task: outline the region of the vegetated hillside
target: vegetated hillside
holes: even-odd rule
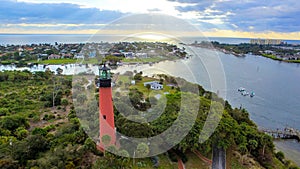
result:
[[[0,72],[0,117],[0,168],[65,168],[73,168],[82,166],[87,168],[91,167],[94,158],[94,154],[98,153],[95,148],[95,144],[83,131],[72,107],[71,92],[71,88],[72,80],[70,76],[54,76],[50,71],[42,72],[37,72],[33,74],[27,71],[20,72],[16,71],[10,72]]]
[[[72,76],[55,75],[49,71],[32,73],[25,71],[21,72],[15,71],[0,72],[0,168],[39,168],[43,169],[54,168],[153,168],[149,158],[137,160],[133,163],[131,158],[119,157],[107,152],[105,156],[97,150],[94,138],[89,137],[84,130],[88,127],[83,118],[79,119],[72,102]],[[212,145],[218,146],[240,155],[233,164],[246,168],[250,168],[250,166],[240,164],[247,163],[248,156],[252,157],[263,166],[267,168],[285,168],[275,156],[272,138],[262,133],[259,133],[255,124],[249,120],[248,113],[244,110],[234,109],[226,102],[222,118],[214,134],[203,144],[199,144],[199,135],[206,119],[211,104],[217,105],[216,108],[222,109],[223,100],[219,98],[211,101],[213,93],[205,91],[202,87],[196,86],[200,96],[194,97],[194,101],[198,101],[200,106],[195,123],[187,136],[169,152],[169,158],[179,155],[185,162],[189,160],[186,154],[190,154],[191,150],[198,150],[207,157],[211,156]],[[169,91],[165,98],[166,107],[160,116],[148,124],[144,123],[136,123],[127,119],[119,112],[118,104],[122,104],[122,99],[124,92],[115,93],[115,118],[117,130],[128,136],[140,137],[153,136],[162,132],[171,125],[181,112],[180,106],[190,106],[181,104],[181,98],[186,91],[181,91],[179,87],[174,86],[163,89]],[[141,111],[150,109],[156,104],[160,104],[160,99],[149,96],[150,90],[141,85],[145,76],[134,85],[130,85],[126,83],[118,83],[116,87],[126,85],[130,88],[129,94],[130,102],[134,107],[123,104],[122,108],[128,113],[124,116],[139,117]],[[162,84],[172,83],[188,89],[193,85],[182,79],[160,75],[159,79]],[[174,167],[164,155],[159,155],[160,168],[170,168]],[[81,99],[83,112],[90,112],[83,109],[89,104],[87,98],[77,94],[77,101]],[[133,153],[114,148],[126,155]],[[92,110],[93,115],[97,117],[98,111]],[[94,125],[98,126],[99,121],[96,117]],[[285,161],[280,154],[276,156],[282,161]],[[182,119],[184,128],[184,121],[189,119]],[[187,95],[194,95],[189,92]],[[150,112],[147,117],[151,116]]]

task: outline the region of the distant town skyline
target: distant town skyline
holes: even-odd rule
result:
[[[88,0],[84,1],[76,0],[39,0],[2,0],[0,8],[0,33],[37,34],[91,34],[98,33],[101,29],[103,34],[133,34],[137,32],[137,26],[142,33],[144,27],[137,24],[134,28],[124,24],[127,22],[119,23],[119,28],[108,29],[110,24],[120,19],[128,17],[132,19],[134,15],[147,14],[163,14],[182,19],[200,31],[181,30],[162,30],[160,33],[176,31],[176,35],[181,33],[188,36],[197,36],[201,35],[215,37],[231,37],[254,38],[283,39],[291,39],[300,40],[300,22],[298,18],[300,11],[298,8],[300,5],[300,1],[296,0],[275,1],[271,0],[211,0],[207,1],[201,0],[141,0],[137,1],[133,0]],[[161,22],[154,22],[147,25],[147,28],[154,25],[159,25]],[[178,21],[174,20],[166,23],[176,25]],[[132,26],[133,21],[129,21]]]

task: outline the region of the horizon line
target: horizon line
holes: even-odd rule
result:
[[[76,34],[72,33],[0,33],[0,35],[79,35],[96,36],[123,36],[125,35],[115,34],[102,34],[80,33]],[[284,41],[285,40],[296,41],[300,41],[300,39],[294,39],[276,38],[268,38],[260,37],[262,38],[252,37],[247,37],[229,36],[196,36],[189,35],[185,36],[178,36],[181,37],[195,37],[200,38],[198,37],[205,38],[209,37],[214,38],[228,38],[245,39],[263,39],[276,40],[280,40]]]

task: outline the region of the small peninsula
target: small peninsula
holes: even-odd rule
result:
[[[187,54],[184,48],[178,48],[177,45],[161,42],[122,42],[110,43],[106,42],[92,43],[57,43],[51,44],[46,43],[42,44],[13,45],[0,45],[0,64],[5,65],[15,65],[18,67],[30,66],[39,64],[46,65],[56,65],[80,63],[81,64],[93,64],[104,63],[106,62],[112,65],[131,63],[152,63],[167,60],[173,60],[181,58],[185,58],[186,54]]]
[[[199,42],[195,41],[194,43],[189,44],[189,46],[191,46],[212,49],[217,50],[227,54],[231,54],[236,56],[239,57],[245,57],[247,53],[248,54],[257,55],[261,56],[275,60],[291,63],[300,63],[300,45],[298,44],[277,43],[275,44],[269,43],[271,44],[265,43],[262,44],[252,40],[248,43],[234,44],[221,43],[216,41],[203,41]]]

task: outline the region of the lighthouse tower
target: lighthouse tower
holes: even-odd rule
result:
[[[100,105],[99,112],[99,118],[100,138],[100,144],[98,144],[99,149],[104,149],[106,145],[107,146],[111,145],[115,145],[116,135],[114,120],[113,104],[112,99],[111,77],[110,69],[104,65],[101,67],[100,65],[99,72],[99,77],[100,75],[99,82],[99,107]],[[107,137],[106,135],[110,136],[110,142],[103,142],[103,136]]]

